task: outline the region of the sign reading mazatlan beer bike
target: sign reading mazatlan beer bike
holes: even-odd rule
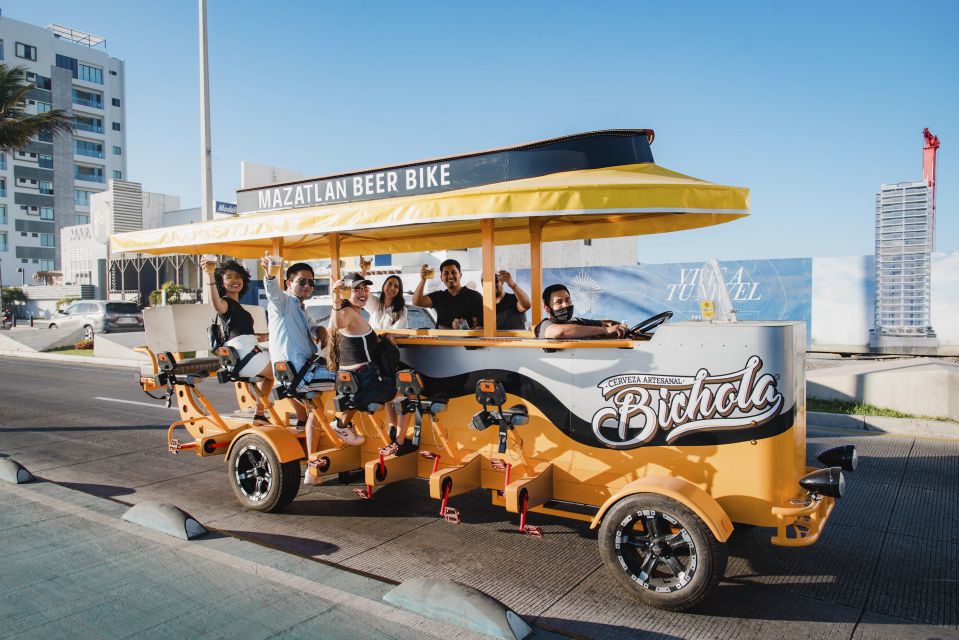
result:
[[[653,134],[648,130],[615,130],[570,136],[502,149],[446,158],[430,162],[415,163],[237,191],[239,213],[307,207],[435,193],[546,175],[551,173],[653,162],[649,144]]]

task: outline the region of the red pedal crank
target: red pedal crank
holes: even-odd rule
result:
[[[432,473],[436,473],[439,467],[440,455],[429,451],[421,451],[420,453],[421,457],[429,460],[433,460],[433,464]]]

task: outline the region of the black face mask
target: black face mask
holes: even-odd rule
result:
[[[574,305],[570,305],[560,310],[550,310],[550,315],[554,321],[561,323],[569,322],[573,317]]]

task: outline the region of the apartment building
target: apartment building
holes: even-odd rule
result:
[[[39,136],[17,152],[0,154],[0,275],[4,286],[30,284],[37,273],[62,272],[65,265],[59,244],[63,228],[90,223],[90,197],[107,189],[108,180],[127,178],[124,62],[107,54],[104,38],[54,24],[42,28],[0,15],[0,62],[10,67],[24,67],[28,82],[35,84],[28,96],[26,110],[33,114],[59,108],[73,116],[74,135]]]

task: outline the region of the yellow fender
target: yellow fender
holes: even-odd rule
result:
[[[246,430],[239,436],[233,439],[227,450],[225,458],[228,460],[236,444],[242,437],[251,433],[258,435],[266,440],[277,455],[281,463],[304,459],[306,458],[305,451],[298,438],[285,428],[272,425],[254,426]]]
[[[628,496],[640,493],[655,493],[675,500],[689,508],[708,526],[719,542],[726,542],[733,530],[733,525],[727,514],[714,498],[697,486],[682,478],[662,476],[649,476],[628,483],[606,501],[592,520],[590,528],[596,528],[607,511],[618,501]]]

